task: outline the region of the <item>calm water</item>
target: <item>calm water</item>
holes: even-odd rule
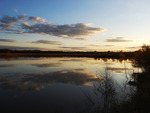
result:
[[[127,82],[132,79],[131,77],[132,73],[140,70],[132,67],[131,61],[124,61],[120,62],[119,60],[104,59],[96,60],[92,58],[20,58],[16,59],[7,60],[3,59],[0,59],[0,103],[1,109],[24,111],[46,111],[50,113],[75,113],[91,111],[95,109],[99,106],[101,109],[105,109],[106,106],[110,107],[112,103],[110,102],[115,99],[117,102],[122,101],[129,99],[129,95],[133,94],[136,90],[135,87],[128,85]],[[105,97],[108,95],[108,98]]]

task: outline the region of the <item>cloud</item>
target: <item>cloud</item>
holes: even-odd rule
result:
[[[97,47],[102,45],[94,44],[90,44],[86,46],[92,46]]]
[[[22,26],[30,27],[31,25],[27,23],[29,22],[24,22],[23,24],[22,22]]]
[[[13,24],[17,22],[22,22],[20,21],[26,20],[26,15],[20,15],[16,17],[10,16],[4,16],[1,20],[0,18],[0,22],[1,22],[5,24]]]
[[[82,38],[74,38],[77,40],[86,40],[88,39]]]
[[[117,38],[107,39],[106,42],[131,42],[133,40],[127,40],[123,38],[125,37],[115,37]]]
[[[113,45],[103,45],[106,47],[111,47],[115,45]]]
[[[1,30],[8,30],[13,27],[16,27],[12,24],[16,24],[17,22],[21,22],[26,20],[27,18],[27,16],[25,15],[20,15],[16,17],[10,16],[5,16],[0,19],[0,24]],[[13,29],[12,28],[12,30],[13,30]]]
[[[69,50],[68,49],[75,51],[95,51],[95,49],[90,49],[86,47],[58,47],[61,48]]]
[[[8,24],[6,24],[0,23],[1,30],[6,31],[4,30],[8,30],[13,27],[14,27],[14,25]]]
[[[81,50],[86,49],[88,48],[85,47],[58,47],[60,48],[69,49],[76,50],[83,49]]]
[[[115,45],[106,45],[94,44],[90,44],[86,46],[100,47],[105,46],[106,47],[110,47]]]
[[[29,19],[30,20],[34,23],[44,23],[45,21],[46,20],[39,17],[36,17],[30,16]]]
[[[131,47],[127,47],[127,49],[140,49],[142,47],[140,46],[133,47],[135,46]]]
[[[61,45],[64,44],[60,41],[55,41],[43,40],[36,40],[38,41],[34,41],[31,43],[35,43],[48,44],[57,45]]]
[[[0,39],[0,42],[16,42],[16,40],[8,39]]]
[[[26,47],[14,46],[6,46],[0,45],[0,49],[11,49],[24,50],[43,50],[45,48],[33,47]]]
[[[106,29],[102,28],[91,27],[90,24],[84,23],[69,24],[61,25],[56,25],[51,23],[53,22],[46,22],[45,19],[40,18],[42,17],[35,17],[31,16],[27,18],[27,16],[25,15],[21,15],[16,17],[10,16],[5,16],[0,19],[0,30],[7,31],[9,31],[13,33],[20,34],[28,33],[31,34],[31,33],[36,34],[46,34],[59,37],[78,37],[92,35],[96,32],[101,32],[105,30]],[[85,40],[82,38],[76,38],[74,39],[81,40]],[[32,23],[30,22],[31,20],[32,22]]]
[[[18,10],[17,9],[13,9],[14,12],[18,12]]]
[[[60,37],[76,37],[85,36],[93,34],[97,31],[104,31],[104,29],[102,28],[96,28],[90,27],[83,23],[72,24],[60,25],[56,25],[44,23],[42,24],[35,24],[31,26],[27,26],[23,24],[22,23],[22,28],[26,31],[22,33],[32,33],[43,34],[47,34]]]

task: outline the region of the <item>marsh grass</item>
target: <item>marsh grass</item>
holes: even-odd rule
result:
[[[126,80],[124,84],[123,82],[123,86],[121,86],[116,82],[113,79],[113,73],[110,73],[107,67],[106,67],[104,71],[98,71],[97,73],[97,77],[100,79],[104,78],[103,79],[101,82],[93,82],[94,89],[93,90],[93,95],[90,95],[90,93],[85,93],[85,96],[87,100],[86,102],[88,103],[87,106],[88,104],[87,108],[89,113],[111,113],[113,112],[118,113],[115,111],[116,107],[119,107],[121,103],[126,103],[134,93],[135,90],[132,89],[136,89],[131,86],[130,88],[129,85],[127,83],[127,81]],[[128,72],[124,73],[127,74],[127,73]]]
[[[134,60],[133,66],[142,68],[142,72],[140,73],[133,73],[132,75],[134,79],[137,83],[137,85],[135,86],[137,90],[136,91],[131,97],[131,99],[125,102],[123,102],[112,108],[110,113],[150,113],[150,107],[149,109],[150,103],[150,46],[146,45],[143,45],[142,48],[135,52]]]

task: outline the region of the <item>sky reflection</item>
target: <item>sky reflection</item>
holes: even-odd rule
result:
[[[24,58],[10,59],[9,61],[5,60],[1,60],[0,69],[0,92],[1,90],[0,99],[1,100],[0,104],[3,108],[8,107],[12,109],[19,109],[23,110],[25,105],[27,109],[40,110],[48,110],[52,112],[57,112],[58,107],[62,113],[72,113],[72,110],[80,112],[82,108],[83,109],[88,108],[85,105],[85,101],[87,101],[86,95],[90,95],[91,99],[96,102],[97,98],[94,92],[93,93],[95,84],[102,84],[107,83],[106,79],[107,77],[105,73],[107,69],[107,71],[111,77],[114,84],[114,88],[117,92],[116,98],[123,98],[129,93],[130,95],[130,85],[126,86],[126,93],[120,90],[123,89],[128,77],[130,79],[130,75],[133,71],[133,68],[130,61],[120,61],[113,59],[104,59],[82,58],[68,58]],[[103,103],[102,96],[100,93],[99,98]],[[134,67],[134,72],[139,71]],[[14,106],[14,105],[21,107],[19,108]],[[32,102],[32,108],[30,107]],[[126,68],[126,73],[124,72]]]
[[[58,83],[69,84],[81,86],[92,86],[92,82],[96,81],[99,82],[103,80],[103,77],[97,76],[97,75],[101,73],[106,69],[113,75],[114,74],[118,75],[118,74],[122,75],[123,74],[125,70],[129,72],[129,71],[133,71],[131,63],[128,61],[124,61],[124,63],[122,63],[117,60],[106,59],[94,60],[91,58],[85,58],[87,59],[79,58],[38,58],[26,59],[20,58],[22,59],[15,59],[8,61],[1,61],[0,70],[1,71],[0,76],[0,87],[4,89],[9,89],[13,90],[14,89],[22,91],[29,90],[39,90],[44,88],[48,86],[51,86]],[[120,81],[126,80],[125,79],[125,77],[121,76],[122,79],[115,79]],[[13,67],[15,66],[15,68],[11,69],[8,68]],[[125,68],[125,64],[126,62],[126,66]],[[5,66],[5,70],[3,69]]]

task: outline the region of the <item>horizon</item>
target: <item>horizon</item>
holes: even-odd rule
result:
[[[150,34],[148,29],[150,25],[149,18],[150,20],[150,10],[149,5],[150,1],[146,0],[121,0],[117,1],[109,0],[111,1],[99,0],[75,0],[77,1],[69,0],[43,0],[45,1],[37,0],[28,1],[20,0],[0,0],[1,7],[0,8],[0,49],[20,49],[50,51],[87,51],[85,52],[95,51],[99,52],[106,51],[135,51],[139,49],[144,43],[149,45],[150,41]]]
[[[110,52],[135,52],[139,50],[138,48],[138,50],[130,51],[117,50],[115,51],[111,50],[113,51],[108,50],[108,51],[103,50],[105,51],[86,51],[80,50],[82,51],[78,50],[73,50],[75,51],[69,50],[71,51],[67,50],[57,50],[59,51],[53,50],[46,50],[32,49],[11,49],[5,48],[1,48],[0,50],[5,50],[18,51],[35,51],[48,52],[107,52],[105,53]]]

